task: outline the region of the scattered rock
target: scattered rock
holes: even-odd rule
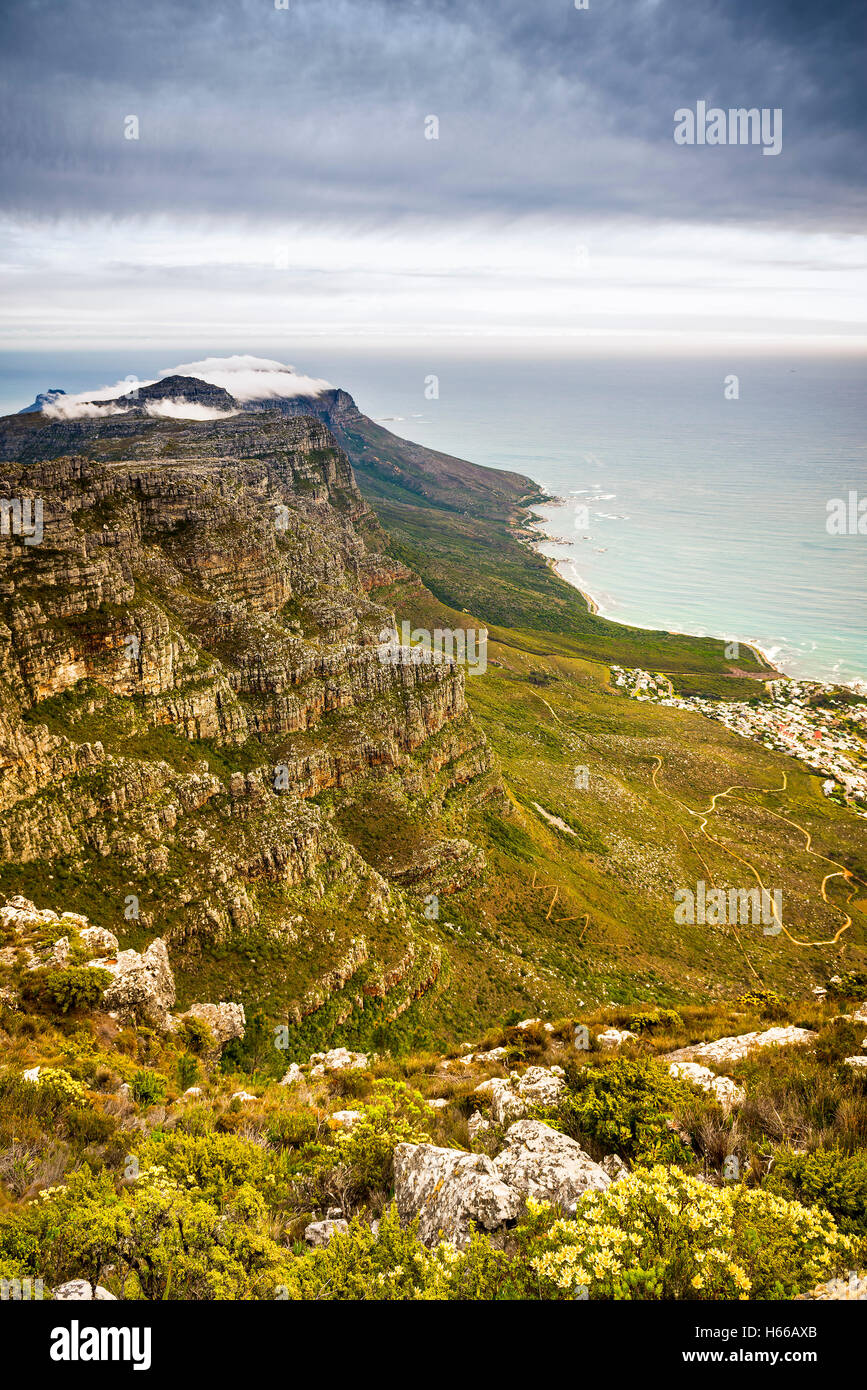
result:
[[[298,1063],[292,1062],[288,1069],[280,1081],[279,1085],[293,1085],[299,1082],[303,1079],[303,1074],[301,1068]]]
[[[523,1120],[512,1125],[507,1132],[506,1146],[494,1161],[494,1167],[508,1185],[524,1195],[556,1204],[569,1214],[574,1213],[580,1195],[589,1189],[603,1190],[611,1184],[611,1177],[572,1139],[537,1120]]]
[[[620,1030],[612,1027],[597,1035],[596,1042],[603,1051],[615,1050],[627,1042],[637,1040],[637,1034],[626,1029]]]
[[[431,1108],[437,1110],[443,1109],[447,1107],[449,1103],[448,1098],[436,1098],[434,1099],[428,1099],[426,1103]]]
[[[73,1279],[53,1289],[52,1299],[62,1301],[117,1301],[116,1296],[100,1285],[93,1286],[88,1281],[81,1279]]]
[[[628,1165],[616,1153],[605,1157],[602,1161],[601,1166],[612,1182],[616,1182],[628,1176],[629,1170]]]
[[[367,1067],[369,1062],[367,1054],[354,1053],[342,1047],[333,1049],[326,1053],[315,1053],[310,1056],[310,1077],[323,1075],[329,1071],[347,1069],[362,1069]]]
[[[867,1069],[867,1055],[854,1055],[844,1059],[844,1063],[849,1066],[859,1070]]]
[[[197,1086],[192,1086],[183,1092],[183,1097],[197,1097],[202,1095],[202,1088]]]
[[[327,1246],[336,1233],[346,1233],[349,1229],[349,1222],[345,1219],[339,1218],[310,1223],[304,1230],[304,1240],[314,1248]]]
[[[522,1207],[522,1195],[505,1183],[489,1157],[423,1144],[400,1143],[395,1147],[394,1162],[395,1198],[401,1219],[406,1223],[419,1216],[419,1236],[425,1244],[435,1244],[440,1234],[459,1247],[466,1245],[470,1237],[472,1223],[489,1232],[516,1220]]]
[[[746,1092],[729,1077],[718,1076],[708,1068],[693,1062],[672,1062],[669,1066],[669,1072],[673,1077],[685,1080],[705,1091],[714,1095],[724,1109],[729,1110],[743,1104],[746,1098]]]
[[[254,1095],[243,1090],[233,1093],[231,1099],[240,1101],[242,1103],[246,1103],[255,1101],[259,1098]]]
[[[337,1128],[351,1129],[363,1116],[363,1112],[356,1110],[342,1110],[331,1113],[330,1120]]]
[[[664,1060],[675,1062],[699,1060],[719,1065],[738,1061],[755,1051],[770,1046],[804,1045],[813,1041],[818,1035],[813,1031],[792,1026],[772,1028],[763,1032],[754,1032],[720,1039],[687,1047],[665,1055]]]
[[[22,1078],[29,1082],[38,1083],[41,1067],[39,1065],[24,1071],[22,1074]]]
[[[806,1294],[797,1296],[799,1300],[820,1300],[824,1301],[835,1300],[858,1301],[867,1300],[867,1274],[851,1271],[847,1278],[836,1278],[819,1285]]]

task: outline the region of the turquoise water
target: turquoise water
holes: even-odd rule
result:
[[[867,362],[850,359],[655,358],[492,359],[412,350],[397,356],[308,345],[244,345],[238,349],[280,359],[350,390],[361,409],[403,436],[483,464],[527,473],[568,503],[544,510],[551,534],[570,542],[542,547],[560,563],[562,574],[595,599],[601,612],[619,621],[756,642],[792,675],[840,681],[867,677],[867,535],[828,536],[825,525],[828,499],[867,494]],[[0,355],[0,410],[15,410],[51,385],[84,390],[134,373],[142,377],[222,350],[208,345],[195,349],[103,354]],[[739,377],[739,400],[724,399],[724,378],[733,373]],[[426,378],[438,377],[439,399],[426,396]],[[589,526],[575,525],[578,506],[589,508]]]

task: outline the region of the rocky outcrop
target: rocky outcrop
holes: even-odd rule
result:
[[[581,1194],[590,1189],[603,1190],[610,1185],[611,1179],[604,1169],[582,1150],[578,1143],[541,1122],[533,1120],[523,1120],[511,1125],[506,1134],[506,1146],[494,1160],[494,1167],[508,1185],[524,1195],[559,1206],[565,1213],[573,1214]]]
[[[394,1182],[395,1198],[401,1219],[407,1223],[418,1217],[420,1239],[426,1244],[434,1244],[442,1236],[460,1248],[469,1242],[473,1225],[483,1230],[492,1231],[516,1220],[522,1208],[522,1195],[503,1181],[490,1158],[425,1144],[400,1143],[396,1146],[394,1156]]]
[[[735,1036],[726,1037],[680,1049],[665,1055],[664,1060],[675,1062],[699,1061],[719,1065],[735,1062],[762,1048],[773,1046],[805,1045],[814,1041],[818,1035],[813,1031],[793,1026],[772,1028],[762,1032],[753,1032]]]
[[[169,1011],[175,1001],[175,983],[164,939],[158,938],[151,942],[143,953],[130,950],[120,952],[116,958],[98,958],[90,962],[92,966],[108,971],[113,977],[103,996],[103,1004],[108,1011],[115,1014],[121,1021],[142,1024],[164,1030],[169,1027]]]
[[[530,1066],[520,1075],[513,1073],[508,1082],[494,1077],[476,1087],[476,1094],[490,1096],[492,1116],[495,1123],[503,1125],[527,1115],[531,1109],[537,1106],[554,1104],[565,1087],[563,1068],[558,1067],[547,1068],[536,1066]]]
[[[174,1028],[180,1027],[188,1020],[193,1019],[205,1025],[213,1039],[213,1052],[218,1054],[227,1043],[234,1039],[243,1039],[245,1031],[245,1011],[242,1004],[223,1001],[219,1003],[197,1003],[190,1006],[183,1014],[175,1015],[171,1022]]]
[[[692,1062],[672,1062],[669,1066],[669,1072],[673,1077],[687,1081],[714,1096],[726,1111],[744,1104],[746,1092],[729,1077],[717,1075],[708,1068]]]

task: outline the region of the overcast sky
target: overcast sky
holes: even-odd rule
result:
[[[590,0],[586,11],[564,0],[292,0],[284,10],[270,0],[12,0],[0,27],[4,84],[2,124],[4,346],[221,343],[231,352],[265,341],[483,338],[492,343],[710,345],[734,340],[816,347],[866,346],[865,0]],[[697,104],[782,109],[782,151],[767,158],[759,146],[679,146],[673,141],[674,111]],[[424,138],[430,116],[437,117],[439,139]]]

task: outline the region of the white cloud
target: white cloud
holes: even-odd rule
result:
[[[43,408],[43,413],[51,420],[71,420],[81,418],[91,418],[117,415],[127,413],[128,408],[111,405],[99,405],[94,403],[92,399],[85,399],[75,396],[67,396],[46,404]]]
[[[294,367],[276,361],[248,355],[236,355],[227,357],[214,357],[180,365],[165,371],[163,375],[181,375],[195,377],[224,389],[241,402],[300,396],[316,396],[325,390],[334,389],[328,381],[309,377],[296,373]]]
[[[194,402],[188,402],[183,398],[177,399],[164,398],[145,402],[146,413],[153,417],[201,421],[230,418],[240,412],[234,410],[223,411]]]

